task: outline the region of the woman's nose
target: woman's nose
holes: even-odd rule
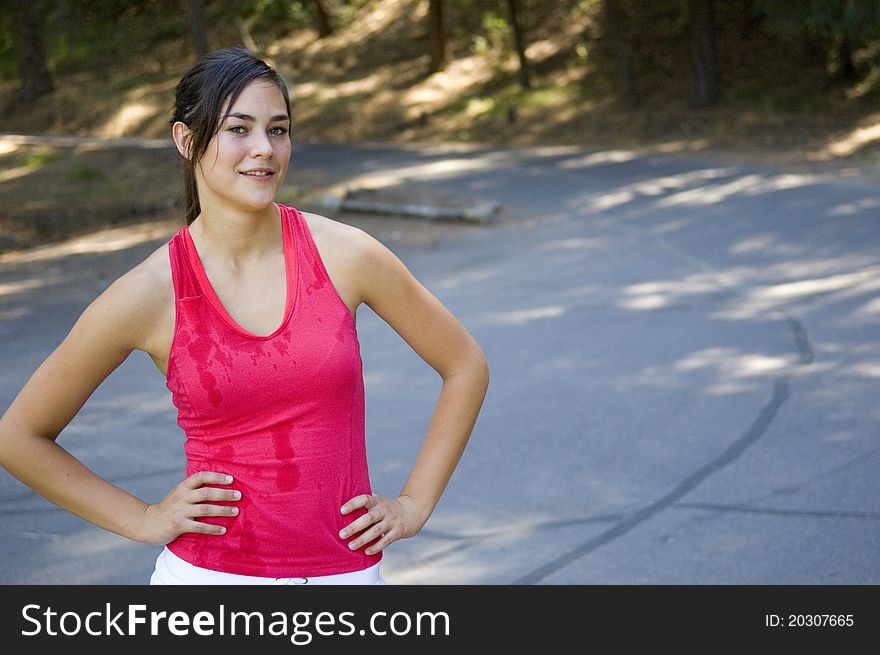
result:
[[[250,155],[253,157],[261,157],[268,158],[274,156],[274,150],[268,135],[261,132],[255,132],[250,143]]]

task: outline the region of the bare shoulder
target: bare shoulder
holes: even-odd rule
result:
[[[117,293],[127,296],[131,301],[148,305],[163,304],[165,300],[173,299],[173,284],[171,268],[169,257],[169,247],[166,242],[150,254],[147,258],[118,278],[114,283],[117,287]]]
[[[164,243],[138,264],[120,276],[95,300],[94,305],[109,317],[113,318],[118,325],[129,330],[132,347],[149,352],[154,349],[150,345],[157,340],[157,331],[163,331],[162,326],[166,324],[170,313],[173,322],[174,290],[168,248],[168,244]]]
[[[367,258],[391,254],[390,250],[383,243],[363,229],[314,213],[302,212],[307,220],[310,232],[323,257],[325,248],[332,256],[342,256],[353,262]]]
[[[320,256],[337,291],[352,311],[362,302],[369,302],[370,289],[375,286],[374,280],[383,267],[382,263],[397,259],[382,243],[362,229],[313,213],[303,213]]]
[[[356,295],[358,302],[364,302],[381,315],[382,309],[400,301],[409,302],[415,294],[427,292],[392,250],[376,238],[361,229],[312,214],[308,217],[310,229],[314,220],[317,230],[325,232],[329,250],[338,251],[337,257],[343,263],[339,266],[344,272],[345,278],[351,280],[352,292]],[[313,235],[317,245],[317,236]],[[321,257],[325,256],[321,249]]]
[[[361,253],[364,248],[368,248],[371,241],[376,241],[373,237],[363,230],[354,226],[312,212],[301,212],[306,219],[312,236],[323,257],[325,248],[331,256],[344,255],[356,256]]]

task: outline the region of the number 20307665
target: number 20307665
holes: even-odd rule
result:
[[[854,614],[788,614],[784,615],[772,614],[765,614],[765,627],[850,627],[854,625]]]

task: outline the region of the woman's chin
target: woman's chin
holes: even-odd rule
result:
[[[241,208],[242,210],[252,212],[261,212],[273,207],[275,200],[275,193],[270,194],[248,195],[243,197],[239,197],[234,204]]]

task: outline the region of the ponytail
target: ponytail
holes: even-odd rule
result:
[[[183,159],[183,203],[185,215],[186,225],[190,225],[200,213],[200,208],[197,185],[195,174],[194,166],[191,160]]]

